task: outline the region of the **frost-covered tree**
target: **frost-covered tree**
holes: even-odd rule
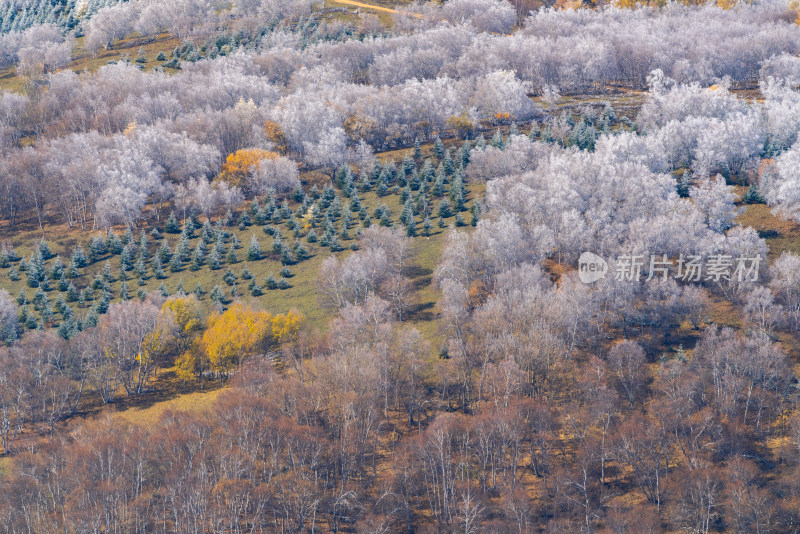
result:
[[[474,87],[474,92],[471,98],[471,103],[476,106],[481,118],[493,118],[506,115],[518,120],[529,120],[536,112],[536,108],[531,100],[527,95],[530,90],[529,85],[519,80],[513,71],[495,71],[479,79]]]
[[[335,170],[348,161],[349,153],[347,147],[347,139],[343,128],[333,128],[321,134],[318,140],[314,142],[304,142],[305,159],[312,165],[322,167],[328,169],[332,175]]]
[[[800,223],[800,143],[795,143],[790,149],[777,158],[776,162],[777,172],[773,175],[768,188],[765,192],[767,201],[775,210],[781,216]]]
[[[61,30],[52,24],[42,24],[34,26],[23,32],[20,38],[19,47],[16,53],[18,61],[18,71],[27,76],[39,76],[46,74],[66,65],[72,58],[73,41],[69,38],[65,38]]]
[[[0,289],[0,342],[7,343],[11,343],[17,339],[18,321],[18,311],[17,306],[10,294],[5,289]]]
[[[690,187],[690,197],[698,208],[705,216],[708,226],[716,232],[722,232],[732,227],[740,211],[734,204],[739,199],[730,186],[726,185],[722,176],[718,175],[714,178],[701,180],[696,186]]]
[[[185,212],[197,211],[208,219],[213,215],[220,213],[228,209],[237,207],[245,200],[240,188],[231,185],[224,181],[218,181],[210,182],[204,178],[190,179],[185,185],[180,184],[174,188],[175,206]]]
[[[478,31],[497,33],[508,33],[516,21],[516,13],[513,6],[504,0],[452,0],[443,5],[440,11],[442,16],[448,21],[454,24],[469,24]]]
[[[94,54],[101,48],[108,48],[115,40],[120,39],[132,31],[132,11],[129,5],[125,3],[118,4],[106,7],[100,10],[89,19],[85,29],[85,46]]]
[[[723,120],[713,119],[700,131],[698,136],[696,158],[693,166],[699,174],[721,171],[730,176],[739,174],[746,165],[755,166],[754,162],[759,156],[764,146],[765,136],[761,126],[761,117],[756,113],[750,113],[746,114],[736,113],[730,115]]]
[[[185,182],[190,178],[210,177],[219,172],[221,156],[219,150],[210,145],[197,143],[184,132],[180,133],[174,133],[166,130],[162,125],[144,127],[136,127],[130,134],[133,144],[136,145],[142,155],[148,158],[161,169],[165,178],[181,183]]]
[[[289,158],[280,156],[272,159],[265,159],[260,162],[256,170],[248,176],[248,186],[251,191],[257,195],[261,196],[265,195],[271,190],[281,195],[287,195],[295,189],[300,186],[299,173],[297,164]]]

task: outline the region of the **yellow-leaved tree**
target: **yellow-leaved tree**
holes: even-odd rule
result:
[[[461,138],[470,138],[475,129],[475,125],[467,112],[463,111],[459,116],[452,116],[447,119],[447,125],[456,131]]]
[[[288,150],[288,141],[284,132],[277,122],[270,120],[265,122],[264,129],[265,135],[272,144],[275,151],[285,154]]]
[[[264,160],[275,159],[279,157],[278,153],[266,150],[254,148],[247,148],[239,150],[234,153],[228,155],[218,179],[240,188],[244,190],[247,189],[247,178],[253,173],[257,171],[259,163]]]
[[[174,296],[168,299],[162,306],[162,312],[169,314],[175,324],[174,350],[173,354],[177,355],[175,359],[175,367],[177,376],[184,380],[189,380],[195,377],[199,377],[208,367],[207,360],[197,345],[197,340],[203,326],[200,304],[195,295],[187,295],[183,296]]]
[[[285,314],[273,315],[265,311],[256,310],[238,303],[221,314],[216,314],[209,318],[208,325],[201,339],[200,344],[212,370],[219,373],[224,373],[238,365],[247,356],[268,352],[271,347],[294,338],[299,330],[301,316],[292,311]]]
[[[202,320],[200,304],[194,294],[180,296],[174,296],[165,301],[162,307],[162,311],[171,314],[177,328],[176,338],[178,342],[178,352],[183,352],[187,349],[196,335],[202,328]]]

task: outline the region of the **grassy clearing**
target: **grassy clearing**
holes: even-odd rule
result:
[[[21,76],[17,76],[16,71],[16,67],[13,66],[0,71],[0,90],[18,93],[24,93],[25,91],[26,79]]]
[[[180,394],[171,399],[154,402],[148,406],[128,408],[117,412],[117,416],[131,423],[147,426],[152,426],[156,424],[165,412],[169,410],[193,412],[203,412],[209,410],[224,388],[207,391],[202,391]]]
[[[128,58],[134,65],[141,65],[144,70],[151,70],[165,62],[155,60],[158,54],[163,52],[167,58],[173,49],[181,44],[179,40],[166,33],[162,33],[152,38],[145,39],[137,36],[128,37],[114,43],[112,48],[98,50],[94,57],[83,48],[83,38],[76,40],[75,56],[68,68],[75,71],[83,71],[94,72],[101,67],[112,62],[119,61],[123,58]],[[142,63],[135,62],[141,50],[146,61]],[[168,73],[171,69],[165,69]]]
[[[796,223],[776,217],[767,205],[761,204],[743,205],[745,211],[737,218],[737,223],[745,226],[749,226],[758,231],[760,236],[766,240],[768,247],[768,259],[772,261],[785,251],[800,254],[800,226]],[[741,187],[737,191],[741,196],[747,188]]]
[[[8,456],[3,456],[5,457],[0,457],[0,479],[1,481],[10,468],[12,459]]]
[[[145,39],[138,36],[133,36],[117,41],[110,48],[98,50],[94,56],[84,49],[84,37],[75,40],[73,59],[65,68],[76,72],[95,72],[102,66],[127,58],[135,65],[141,66],[146,72],[163,64],[163,61],[157,61],[158,54],[163,52],[167,58],[174,48],[180,45],[180,41],[166,33],[162,33],[152,38]],[[26,77],[17,76],[15,66],[0,71],[0,90],[16,92],[25,92],[26,85],[29,81]],[[141,63],[135,61],[139,54],[141,48],[143,58],[147,60]],[[176,72],[171,69],[165,69],[165,72]]]

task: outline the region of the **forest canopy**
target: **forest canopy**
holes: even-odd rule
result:
[[[800,356],[800,29],[797,5],[777,1],[702,3],[455,0],[410,3],[297,0],[52,1],[10,0],[0,3],[0,532],[615,532],[793,532],[799,523],[800,417],[796,371]]]

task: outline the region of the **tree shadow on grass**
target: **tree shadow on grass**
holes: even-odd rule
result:
[[[419,321],[421,322],[434,320],[435,314],[433,310],[434,306],[434,302],[425,302],[412,306],[408,311],[405,317],[406,320]]]

